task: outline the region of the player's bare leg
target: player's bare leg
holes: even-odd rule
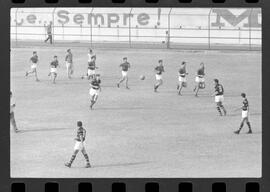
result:
[[[226,116],[227,112],[224,106],[223,105],[221,101],[220,103],[220,107],[223,111],[224,112],[224,116]]]
[[[65,166],[69,167],[70,168],[72,164],[75,159],[77,154],[78,154],[79,150],[75,150],[73,153],[73,155],[71,157],[70,161],[66,163],[65,162]]]
[[[25,77],[28,77],[30,73],[31,74],[36,72],[35,71],[34,69],[29,70],[31,71],[26,71]]]
[[[160,80],[158,80],[157,84],[154,85],[154,92],[157,92],[158,87],[163,84],[163,82],[160,78]]]
[[[200,88],[199,83],[197,86],[196,84],[194,91],[196,91],[195,94],[196,97],[198,97],[198,93]]]
[[[178,91],[178,95],[182,95],[181,92],[181,91],[183,87],[183,82],[180,82],[180,86]]]
[[[126,79],[126,77],[122,77],[118,83],[117,84],[118,89],[119,88],[121,83]]]
[[[91,98],[90,110],[91,108],[91,111],[93,107],[97,100],[98,96],[97,95],[93,95]]]
[[[37,82],[41,80],[38,79],[37,73],[37,70],[35,70],[35,77]]]
[[[57,73],[56,75],[56,73],[53,73],[53,84],[57,83],[56,82]]]
[[[233,133],[238,134],[239,134],[244,125],[245,121],[248,126],[249,130],[247,133],[247,134],[251,134],[252,132],[250,123],[248,119],[248,117],[244,118],[242,118],[242,120],[240,124],[240,126],[238,130]]]
[[[84,147],[82,150],[83,151],[81,151],[86,161],[86,166],[84,167],[89,168],[91,167],[91,165],[89,159],[89,157]]]
[[[12,125],[13,129],[17,134],[18,130],[15,119],[14,112],[10,114],[10,121]]]
[[[125,80],[126,84],[126,89],[129,89],[128,84],[128,77],[126,75],[126,82]]]

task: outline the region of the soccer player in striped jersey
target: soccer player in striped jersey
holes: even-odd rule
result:
[[[77,135],[75,139],[75,143],[73,155],[71,157],[70,161],[66,163],[65,162],[65,166],[70,168],[77,155],[79,151],[81,151],[86,161],[86,168],[90,168],[91,167],[89,159],[89,157],[86,151],[85,146],[86,130],[82,127],[82,123],[83,122],[79,121],[77,123],[78,130],[77,128]]]
[[[243,99],[243,106],[241,107],[242,111],[242,120],[240,126],[238,130],[233,133],[238,134],[239,134],[244,125],[245,121],[247,125],[249,129],[250,130],[246,133],[251,134],[252,132],[251,125],[248,117],[249,113],[248,115],[249,111],[249,103],[246,97],[246,94],[245,93],[241,93],[241,95]]]
[[[86,78],[85,77],[89,79],[87,80],[94,79],[94,77],[96,73],[95,69],[99,68],[95,66],[97,65],[96,64],[95,60],[96,62],[96,57],[94,56],[92,56],[90,61],[88,63],[87,72],[86,76],[82,76],[82,79]]]
[[[157,92],[157,90],[159,87],[160,86],[163,84],[162,73],[165,72],[163,64],[163,60],[160,59],[158,62],[160,64],[154,68],[156,74],[155,75],[157,83],[154,85],[154,92]]]
[[[204,89],[205,87],[205,78],[204,80],[205,72],[205,67],[203,62],[201,62],[200,65],[199,69],[198,69],[196,78],[195,79],[196,84],[194,90],[196,98],[198,95],[199,89]]]
[[[65,59],[67,71],[67,75],[69,79],[71,79],[71,75],[74,73],[73,58],[73,54],[71,53],[71,49],[68,49],[67,52]]]
[[[181,95],[181,91],[183,87],[187,87],[187,82],[186,75],[188,75],[187,71],[186,70],[186,63],[184,60],[181,64],[180,68],[178,72],[179,75],[178,80],[179,81],[177,86],[178,94],[179,95]]]
[[[89,91],[90,96],[90,100],[91,104],[90,103],[90,108],[92,111],[93,106],[96,102],[98,98],[99,93],[101,90],[100,82],[101,84],[100,75],[98,74],[96,74],[90,84],[91,84],[91,87]]]
[[[227,113],[225,107],[223,106],[224,96],[223,97],[224,93],[224,89],[222,85],[220,84],[218,79],[214,79],[214,83],[215,89],[214,94],[213,92],[212,96],[215,96],[216,107],[220,115],[220,116],[228,114]],[[223,110],[223,115],[222,113]],[[221,110],[222,108],[222,112]]]
[[[55,84],[56,83],[55,79],[56,81],[57,73],[57,67],[59,66],[59,62],[58,61],[57,56],[54,56],[54,58],[52,62],[50,64],[50,73],[47,75],[49,76],[53,75],[53,83]]]
[[[117,82],[117,87],[119,88],[121,83],[124,81],[125,81],[126,87],[126,89],[129,89],[128,84],[128,71],[131,66],[129,62],[127,61],[127,57],[124,57],[123,59],[123,63],[120,64],[120,66],[122,69],[122,77],[118,83]]]
[[[36,50],[35,52],[34,50],[33,55],[30,59],[29,62],[30,60],[31,66],[31,70],[26,72],[25,76],[28,77],[28,75],[34,73],[35,75],[36,81],[39,81],[37,74],[37,66],[39,61],[38,56]]]

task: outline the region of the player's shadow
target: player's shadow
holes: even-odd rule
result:
[[[71,128],[42,128],[40,129],[31,129],[23,130],[19,130],[19,133],[36,132],[43,132],[52,131],[56,131],[67,130]]]
[[[108,167],[114,167],[129,166],[133,166],[145,164],[149,164],[151,162],[149,161],[143,161],[141,162],[137,162],[123,163],[108,164],[100,165],[94,165],[93,168]]]
[[[150,108],[142,107],[103,107],[101,108],[96,108],[93,110],[143,110],[148,109]]]

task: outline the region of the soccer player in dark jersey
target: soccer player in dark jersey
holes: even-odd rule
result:
[[[71,53],[71,49],[68,49],[67,52],[65,59],[67,71],[67,75],[69,79],[71,79],[71,75],[74,73],[73,58],[73,54]]]
[[[77,135],[75,139],[76,143],[75,141],[74,151],[69,162],[65,163],[65,167],[66,166],[70,168],[77,155],[79,151],[81,151],[86,161],[86,168],[90,168],[91,167],[89,159],[89,157],[86,151],[85,146],[86,130],[82,127],[82,123],[83,122],[79,121],[77,123],[78,130],[77,128]]]
[[[186,70],[186,63],[184,60],[181,64],[180,68],[178,72],[179,75],[178,80],[179,81],[177,86],[178,94],[179,95],[181,95],[181,91],[183,87],[187,87],[187,82],[186,75],[188,75],[187,71]]]
[[[57,75],[57,67],[59,66],[59,62],[58,61],[57,56],[54,56],[54,58],[52,62],[50,64],[50,74],[49,72],[48,76],[53,76],[53,82],[54,84],[57,82],[55,82]]]
[[[83,79],[86,77],[89,79],[87,80],[93,79],[96,73],[95,69],[98,69],[98,67],[96,67],[96,57],[94,56],[92,56],[90,62],[88,62],[87,72],[86,76],[82,76],[82,80]]]
[[[242,111],[242,120],[240,126],[238,130],[233,133],[238,134],[239,134],[244,125],[245,121],[247,125],[249,129],[250,130],[246,133],[251,134],[252,132],[251,125],[248,117],[249,113],[248,115],[249,111],[249,103],[246,97],[246,94],[245,93],[241,93],[241,95],[243,99],[243,106],[241,107]]]
[[[224,101],[224,97],[223,95],[224,93],[224,89],[222,85],[220,84],[218,79],[214,79],[214,85],[215,90],[213,94],[211,95],[214,96],[215,96],[216,107],[221,117],[222,115],[224,114],[225,116],[227,113],[225,107],[224,107],[222,102]],[[221,109],[223,110],[223,114],[221,110]]]
[[[157,90],[163,83],[162,73],[165,72],[163,64],[163,60],[160,59],[158,62],[160,64],[154,68],[156,75],[155,73],[156,81],[157,81],[155,85],[154,86],[154,92],[157,92]]]
[[[131,67],[129,62],[127,61],[127,57],[125,57],[123,58],[123,62],[124,63],[120,64],[120,66],[122,69],[122,77],[118,83],[117,82],[117,87],[119,88],[121,83],[124,81],[125,81],[126,87],[126,89],[129,89],[128,84],[128,71],[130,67]]]
[[[12,93],[10,90],[10,121],[15,132],[16,133],[19,131],[16,124],[14,112],[15,106],[16,106],[14,98],[12,95]]]
[[[98,74],[96,74],[90,84],[91,84],[91,87],[89,91],[90,96],[90,100],[91,104],[90,103],[90,108],[92,111],[93,106],[96,102],[98,98],[99,93],[101,90],[100,82],[101,84],[100,75]]]
[[[200,89],[204,89],[205,87],[205,78],[204,80],[205,72],[205,67],[203,62],[201,62],[200,65],[199,69],[198,69],[196,78],[195,79],[196,84],[194,90],[196,98],[198,95],[199,88]]]
[[[28,75],[34,73],[35,75],[36,81],[40,81],[39,80],[37,76],[37,66],[39,59],[38,61],[38,56],[36,50],[35,52],[34,50],[33,55],[30,59],[31,66],[31,70],[26,72],[25,76],[28,77]]]

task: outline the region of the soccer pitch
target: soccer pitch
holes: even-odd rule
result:
[[[221,51],[195,51],[136,49],[93,49],[97,56],[98,71],[101,75],[101,83],[102,91],[93,110],[89,111],[89,82],[80,78],[87,71],[87,47],[71,47],[74,57],[74,64],[75,72],[71,80],[67,79],[64,57],[68,47],[11,48],[11,89],[16,100],[15,118],[20,132],[15,134],[11,129],[11,177],[53,177],[57,178],[68,177],[82,178],[105,177],[237,177],[261,177],[262,134],[261,93],[261,52]],[[68,161],[73,151],[77,120],[81,120],[87,131],[86,144],[86,149],[89,155],[92,168],[84,169],[85,162],[81,152],[77,155],[72,168],[65,168],[64,163]],[[239,136],[232,132],[239,128],[241,117],[241,111],[234,112],[234,109],[242,106],[241,92],[246,92],[250,105],[250,121],[254,133],[248,135],[244,133],[248,130],[246,124]],[[229,114],[224,117],[219,117],[214,100],[210,95],[213,91],[213,78],[218,78],[225,89],[225,100],[224,104]],[[205,62],[206,78],[206,89],[199,91],[199,97],[194,97],[195,76],[200,62]],[[131,64],[131,68],[129,72],[129,84],[130,90],[125,90],[124,85],[117,89],[116,84],[122,75],[119,65],[125,55]],[[182,61],[187,61],[188,87],[182,90],[182,96],[178,96],[176,88],[178,77],[177,72]],[[34,77],[25,78],[25,71],[30,69],[29,59],[33,51],[37,51],[40,61],[37,69],[40,82],[35,82]],[[165,71],[163,75],[164,83],[159,89],[157,94],[153,90],[155,79],[154,69],[159,59],[163,59]],[[54,55],[58,56],[60,64],[56,84],[52,84],[48,77],[49,69],[49,63]],[[140,75],[146,75],[146,80],[139,80]]]

